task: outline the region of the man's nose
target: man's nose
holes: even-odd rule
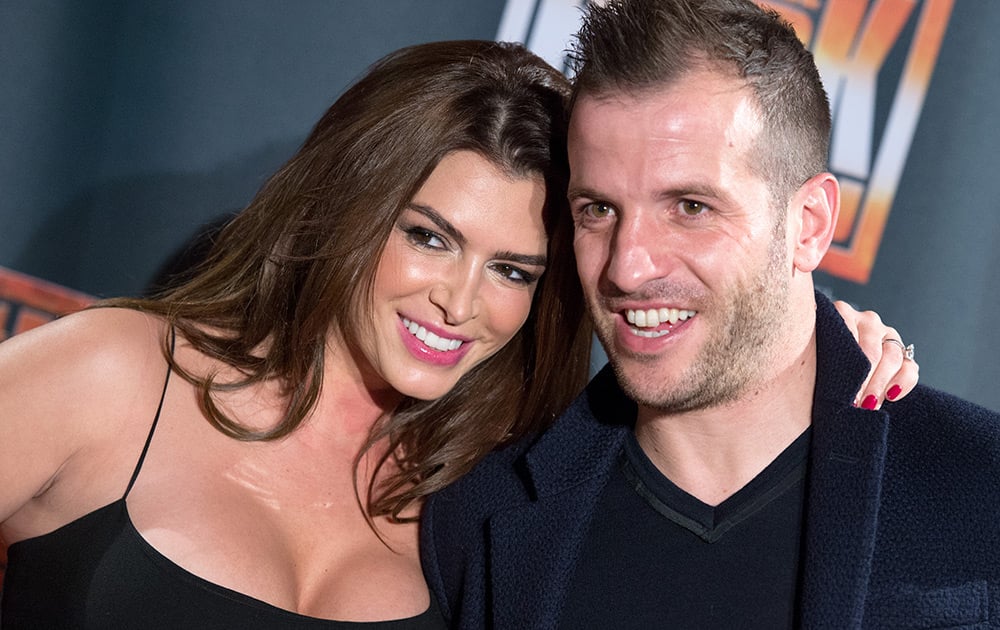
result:
[[[663,277],[669,273],[669,247],[667,241],[667,236],[655,222],[642,214],[634,214],[619,220],[612,238],[605,274],[606,279],[624,294],[636,293],[647,282]]]

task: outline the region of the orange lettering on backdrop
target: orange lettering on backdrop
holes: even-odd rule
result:
[[[832,275],[863,284],[869,280],[903,170],[954,0],[835,0],[772,0],[759,3],[775,10],[792,23],[801,39],[812,51],[830,99],[834,119],[829,166],[842,182],[843,201],[833,244],[820,268]],[[906,24],[915,18],[916,26],[881,136],[875,138],[875,108],[879,74],[892,48],[907,44],[898,40]]]

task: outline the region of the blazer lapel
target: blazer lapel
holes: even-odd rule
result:
[[[806,628],[835,628],[839,630],[860,627],[863,614],[877,527],[888,426],[888,415],[849,408],[839,412],[814,414],[812,453],[806,514],[801,610],[801,627]]]
[[[829,301],[817,292],[817,376],[812,414],[813,428],[806,509],[800,602],[800,621],[803,628],[827,628],[841,630],[860,627],[863,615],[877,528],[889,423],[889,414],[854,408],[851,402],[871,366]]]
[[[597,499],[604,484],[594,479],[555,498],[523,508],[496,515],[490,521],[487,537],[490,548],[490,571],[493,590],[488,595],[492,602],[494,628],[550,628],[556,625],[563,600]]]
[[[560,610],[597,502],[621,447],[622,441],[635,418],[635,405],[621,393],[610,369],[605,368],[552,428],[529,450],[518,464],[531,500],[524,505],[494,514],[488,522],[487,540],[491,588],[487,596],[495,628],[551,628],[557,624]]]

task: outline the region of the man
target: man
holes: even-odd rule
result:
[[[804,628],[1000,627],[1000,416],[924,387],[879,411],[854,407],[851,399],[869,367],[828,301],[814,292],[811,276],[831,242],[839,205],[839,183],[825,168],[830,125],[828,104],[812,57],[779,18],[741,0],[628,0],[590,9],[579,38],[577,77],[569,131],[570,203],[576,226],[576,256],[589,308],[611,364],[549,431],[533,443],[501,451],[425,505],[422,541],[426,576],[454,626],[466,628]]]

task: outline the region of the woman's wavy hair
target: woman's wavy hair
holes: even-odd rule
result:
[[[563,75],[520,45],[485,41],[452,41],[410,46],[382,58],[329,108],[298,151],[261,189],[249,206],[223,228],[207,258],[188,281],[149,300],[118,300],[111,303],[162,314],[197,350],[236,369],[242,377],[232,383],[186,372],[171,359],[172,367],[199,389],[202,409],[215,428],[239,440],[276,440],[295,430],[312,413],[322,387],[336,388],[337,382],[323,383],[324,351],[329,340],[341,340],[355,353],[358,339],[369,331],[373,281],[381,253],[399,215],[445,154],[473,150],[513,177],[545,177],[547,196],[543,217],[548,236],[548,266],[536,290],[528,320],[516,336],[502,349],[462,377],[450,392],[434,401],[407,399],[373,427],[366,450],[386,438],[390,447],[377,463],[380,469],[390,457],[395,464],[383,482],[358,490],[368,518],[387,516],[398,519],[408,505],[456,480],[493,448],[545,428],[584,386],[588,373],[591,325],[585,312],[572,249],[572,224],[564,201],[568,170],[565,149],[566,105],[570,87]],[[272,380],[281,382],[287,403],[282,420],[266,430],[252,430],[217,407],[214,394]]]

